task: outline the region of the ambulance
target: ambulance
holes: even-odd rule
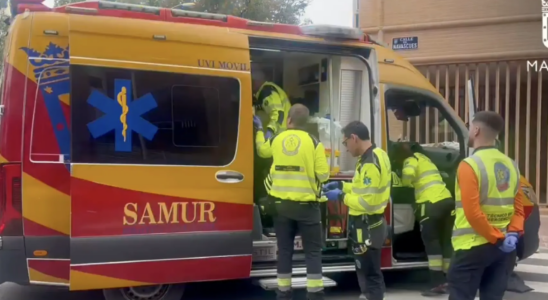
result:
[[[103,289],[106,300],[174,300],[183,297],[185,283],[253,278],[266,289],[276,288],[276,241],[271,218],[261,210],[261,198],[254,193],[263,180],[257,180],[254,153],[251,64],[266,74],[268,79],[282,86],[293,102],[306,104],[317,121],[316,129],[328,151],[333,180],[350,180],[356,161],[343,150],[337,128],[352,120],[361,120],[371,129],[373,142],[390,152],[399,139],[391,135],[395,110],[399,120],[417,118],[429,109],[437,110],[453,131],[458,148],[419,145],[438,166],[449,186],[454,185],[456,166],[467,154],[467,128],[435,88],[408,62],[354,28],[318,25],[300,26],[257,22],[232,16],[99,1],[88,1],[55,8],[44,7],[41,0],[10,0],[11,22],[5,41],[1,79],[0,134],[0,282],[63,287],[71,291]],[[391,203],[385,213],[391,228],[383,250],[382,265],[385,270],[421,268],[428,266],[408,191],[394,186]],[[348,248],[346,211],[341,202],[323,206],[325,239],[323,254],[324,283],[327,287],[336,285],[330,274],[354,271],[354,262]],[[295,242],[293,287],[305,287],[305,264],[300,239]],[[531,255],[538,246],[538,223],[528,226],[521,258]],[[535,203],[529,203],[527,214],[539,216]]]

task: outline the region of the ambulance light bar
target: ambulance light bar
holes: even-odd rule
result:
[[[152,7],[140,5],[130,4],[111,2],[99,1],[99,8],[102,9],[108,9],[125,10],[129,11],[145,13],[149,13],[159,15],[160,13],[161,8],[156,7]]]
[[[356,40],[363,40],[364,34],[360,29],[356,28],[340,26],[328,25],[306,25],[300,27],[304,35],[308,35],[313,36],[320,37],[328,39],[333,39]]]
[[[228,16],[223,14],[207,13],[191,11],[187,10],[175,9],[171,9],[171,12],[173,16],[178,17],[197,18],[204,19],[216,20],[226,22],[228,17]]]

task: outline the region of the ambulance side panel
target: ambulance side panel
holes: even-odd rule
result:
[[[18,61],[17,54],[17,44],[27,43],[30,29],[30,20],[24,20],[17,18],[13,23],[5,40],[3,58],[3,68],[1,78],[1,91],[2,95],[1,102],[2,107],[0,117],[0,282],[16,282],[20,284],[29,283],[23,233],[21,207],[21,163],[22,125],[21,116],[23,112],[23,97],[26,79],[22,67],[25,61]]]
[[[31,283],[67,286],[69,282],[70,236],[70,164],[70,139],[69,84],[67,52],[68,42],[68,24],[66,16],[41,13],[33,13],[32,18],[32,29],[28,45],[22,46],[19,51],[26,61],[28,86],[25,101],[24,125],[25,142],[23,148],[23,207],[26,251],[28,259],[29,277]]]
[[[228,32],[223,28],[96,16],[69,15],[72,136],[71,141],[71,241],[70,290],[78,290],[203,281],[214,281],[249,277],[252,257],[253,193],[253,150],[250,63],[247,36]]]

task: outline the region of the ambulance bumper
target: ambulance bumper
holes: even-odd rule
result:
[[[29,282],[26,258],[24,247],[24,237],[2,236],[0,239],[0,283],[8,282],[12,282],[20,284],[28,284]]]

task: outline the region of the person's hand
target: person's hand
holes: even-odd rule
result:
[[[516,248],[516,247],[518,240],[518,234],[516,233],[508,233],[505,238],[502,244],[499,248],[502,251],[506,253],[509,253],[513,252]]]
[[[273,133],[270,129],[268,129],[265,135],[265,139],[268,140],[272,137]]]
[[[337,189],[330,190],[325,193],[324,194],[329,201],[335,201],[339,200],[340,196],[342,193],[342,191],[340,189],[336,188]]]
[[[262,130],[262,122],[258,116],[254,116],[253,118],[253,122],[254,126],[257,130]]]
[[[519,234],[515,232],[509,232],[508,234],[507,232],[504,243],[506,244],[507,243],[511,246],[516,247],[518,242],[519,236]]]
[[[323,191],[326,192],[330,191],[331,190],[338,189],[340,186],[340,182],[338,181],[333,181],[323,185]]]

